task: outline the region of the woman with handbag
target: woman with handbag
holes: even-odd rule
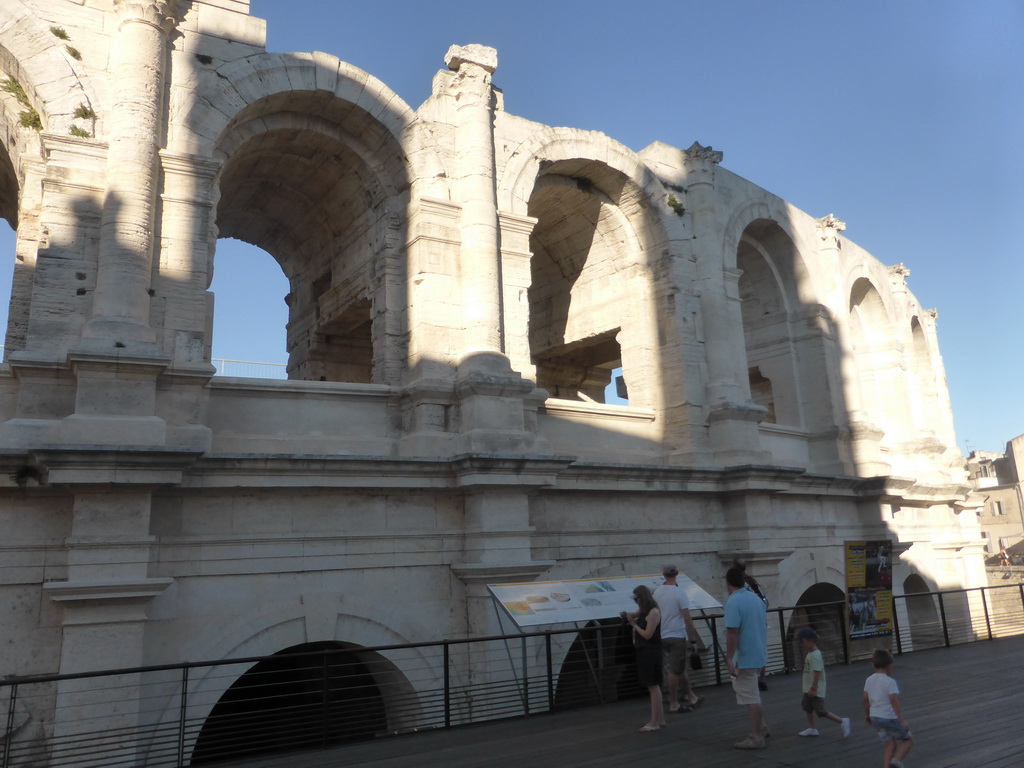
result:
[[[633,598],[637,605],[637,611],[620,614],[634,629],[634,644],[636,652],[638,677],[641,685],[647,689],[650,697],[650,719],[639,731],[644,732],[654,732],[665,725],[661,686],[663,661],[660,631],[661,614],[648,587],[640,585],[633,590]]]

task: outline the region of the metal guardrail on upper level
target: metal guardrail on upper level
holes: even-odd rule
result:
[[[83,674],[0,679],[0,699],[7,707],[2,759],[3,768],[26,765],[110,767],[199,765],[223,759],[307,749],[419,730],[440,728],[608,702],[640,694],[629,633],[616,621],[601,626],[369,648],[317,643],[269,656],[113,670]],[[895,636],[876,639],[900,653],[1024,633],[1024,584],[897,596]],[[846,602],[834,602],[769,610],[769,671],[775,675],[799,669],[802,657],[794,634],[801,626],[814,625],[827,663],[841,663],[868,656],[872,643],[857,643],[854,651],[846,633]],[[725,677],[719,613],[699,617],[700,634],[708,646],[703,669],[690,673],[695,686],[721,683]]]
[[[288,378],[287,373],[287,366],[283,364],[246,361],[218,358],[212,358],[211,362],[216,368],[216,375],[234,377],[272,379],[284,380]]]
[[[216,376],[287,380],[287,364],[248,361],[220,358],[212,358],[211,363],[216,367]],[[5,347],[0,344],[0,360],[4,359]]]

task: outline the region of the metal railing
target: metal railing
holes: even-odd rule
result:
[[[10,677],[0,680],[0,717],[7,718],[2,750],[2,768],[26,765],[110,767],[203,765],[225,759],[323,747],[403,733],[555,711],[645,695],[637,681],[629,630],[616,621],[602,625],[487,637],[368,648],[323,644],[270,656],[153,666],[69,675]],[[804,625],[814,625],[827,663],[845,663],[868,656],[875,645],[887,645],[899,653],[1024,633],[1024,584],[895,596],[897,622],[893,636],[853,642],[847,638],[845,601],[769,609],[769,673],[778,674],[799,670],[803,660],[795,634]],[[706,646],[703,669],[689,673],[694,686],[721,684],[726,678],[721,613],[696,617]]]
[[[211,362],[215,367],[217,376],[248,378],[257,378],[283,380],[287,379],[287,364],[248,361],[220,358],[212,358]],[[5,350],[4,346],[0,344],[0,360],[4,359]]]
[[[248,378],[279,379],[288,379],[286,364],[246,361],[218,358],[212,358],[211,362],[215,367],[217,376]]]

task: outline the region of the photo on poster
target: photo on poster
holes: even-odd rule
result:
[[[891,635],[893,630],[892,591],[892,543],[886,540],[845,542],[845,558],[847,573],[848,630],[850,639],[884,636]]]

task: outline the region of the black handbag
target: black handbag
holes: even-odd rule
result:
[[[701,670],[703,667],[703,663],[699,653],[695,651],[690,654],[689,660],[690,668],[693,670]]]

